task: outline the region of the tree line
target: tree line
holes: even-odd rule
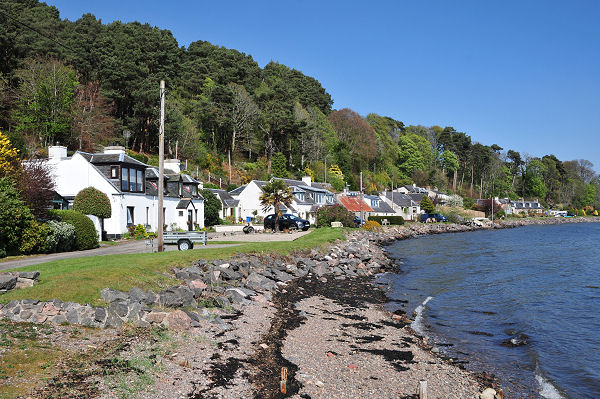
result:
[[[0,126],[23,156],[33,157],[43,155],[47,145],[60,143],[72,150],[95,151],[104,145],[118,143],[147,156],[155,163],[158,143],[159,92],[158,81],[165,80],[167,84],[166,128],[167,155],[189,161],[188,169],[206,179],[210,177],[238,185],[255,178],[312,176],[315,181],[327,181],[337,190],[358,188],[360,171],[367,191],[374,192],[406,184],[435,187],[471,198],[492,196],[537,198],[548,206],[598,206],[598,177],[587,160],[562,161],[550,154],[540,158],[472,140],[470,136],[451,127],[406,125],[401,121],[374,113],[363,116],[350,109],[333,110],[331,96],[318,80],[290,67],[273,61],[261,68],[251,55],[199,40],[181,48],[170,31],[137,22],[104,24],[92,14],[86,14],[75,21],[62,20],[57,9],[35,0],[0,0]]]

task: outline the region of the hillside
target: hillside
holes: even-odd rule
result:
[[[34,0],[0,0],[0,128],[25,157],[43,156],[48,144],[66,144],[70,150],[97,151],[103,145],[119,143],[155,162],[158,142],[159,82],[163,78],[167,84],[166,153],[187,162],[189,171],[204,180],[240,185],[254,178],[266,179],[270,176],[295,177],[310,173],[315,181],[327,180],[339,191],[347,184],[354,189],[358,188],[358,176],[361,171],[368,192],[405,184],[433,186],[469,197],[501,196],[538,198],[547,204],[581,208],[598,206],[598,178],[586,160],[562,161],[550,154],[537,159],[496,145],[483,145],[451,127],[406,126],[403,122],[373,113],[363,117],[350,109],[333,110],[331,96],[317,79],[273,61],[261,68],[250,55],[199,40],[183,48],[169,31],[138,22],[104,24],[90,13],[73,22],[60,18],[59,10]]]

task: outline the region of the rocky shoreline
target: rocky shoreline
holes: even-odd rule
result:
[[[102,298],[108,303],[106,308],[53,301],[14,301],[0,308],[0,316],[18,322],[27,321],[52,323],[56,329],[64,328],[61,323],[97,327],[120,327],[117,332],[137,327],[139,336],[146,335],[144,331],[168,328],[171,339],[182,347],[175,355],[156,357],[151,361],[161,365],[160,376],[139,397],[216,398],[308,398],[389,397],[414,398],[420,380],[428,380],[429,398],[476,398],[480,391],[497,383],[489,376],[466,371],[449,359],[443,359],[433,353],[427,343],[410,329],[410,317],[400,310],[393,314],[382,310],[386,302],[385,288],[373,285],[373,277],[380,273],[397,271],[395,264],[386,254],[384,247],[389,242],[421,235],[482,230],[478,227],[449,224],[409,224],[384,228],[372,232],[360,231],[349,233],[346,241],[336,243],[325,249],[284,256],[239,255],[226,261],[197,261],[188,268],[172,270],[172,275],[183,283],[159,293],[134,288],[127,293],[108,289],[102,290]],[[89,397],[112,397],[110,384],[97,375],[74,376],[69,373],[69,369],[58,368],[59,376],[42,389],[32,393],[32,397],[47,397],[48,392],[63,397],[73,397],[57,389],[69,380]],[[560,220],[549,218],[537,220],[503,220],[493,228],[509,228],[530,224],[593,221],[581,218]],[[150,348],[141,340],[136,345],[128,344],[117,354],[125,359],[134,358]],[[282,368],[286,369],[286,378],[281,380]]]

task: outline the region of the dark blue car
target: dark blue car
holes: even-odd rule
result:
[[[445,216],[439,213],[423,213],[425,214],[421,214],[421,216],[420,220],[422,223],[435,222],[447,222],[448,220]]]

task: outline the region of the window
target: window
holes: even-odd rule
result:
[[[197,186],[193,185],[194,186],[191,186],[192,191],[192,195],[196,196],[197,194]]]
[[[136,192],[136,170],[134,169],[130,169],[130,174],[129,172],[130,177],[129,180],[130,187],[130,191]]]
[[[142,192],[143,190],[143,171],[139,170],[137,170],[137,174],[136,191],[138,192]]]
[[[183,216],[183,210],[182,212],[180,209],[179,214],[180,217]]]
[[[118,166],[111,166],[111,178],[114,179],[118,179]]]
[[[184,183],[180,182],[178,184],[178,194],[179,196],[183,196],[183,184]]]
[[[127,207],[127,225],[132,225],[135,223],[134,220],[134,207]]]
[[[129,187],[129,169],[127,168],[122,168],[121,183],[121,189],[127,191],[128,191]]]

